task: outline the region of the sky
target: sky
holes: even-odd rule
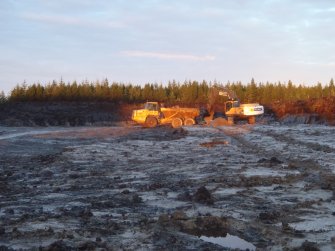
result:
[[[0,0],[0,89],[7,94],[18,84],[46,83],[61,79],[66,82],[104,80],[141,85],[147,83],[166,83],[173,80],[184,82],[185,80],[229,82],[241,81],[246,84],[254,77],[256,83],[269,81],[287,83],[289,79],[295,84],[313,85],[319,82],[326,85],[335,75],[335,0],[329,0],[148,0]]]

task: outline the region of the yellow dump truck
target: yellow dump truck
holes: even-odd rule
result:
[[[158,102],[146,102],[143,109],[134,110],[132,114],[132,120],[139,124],[140,124],[146,127],[156,127],[157,125],[170,124],[173,128],[177,128],[183,126],[189,126],[195,124],[195,118],[200,115],[200,110],[196,108],[189,108],[171,107],[169,108],[161,107]]]

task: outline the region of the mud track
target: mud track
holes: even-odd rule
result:
[[[217,128],[203,127],[193,127],[178,129],[164,127],[145,129],[139,127],[27,128],[0,127],[0,250],[36,249],[49,250],[227,250],[236,248],[247,250],[333,250],[335,239],[335,173],[335,128],[323,126],[238,125]]]

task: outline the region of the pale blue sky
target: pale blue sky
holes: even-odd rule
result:
[[[330,79],[335,77],[335,0],[329,0],[149,0],[0,0],[0,89],[7,93],[17,84],[38,82],[45,83],[63,78],[64,82],[81,81],[86,79],[90,81],[101,80],[107,77],[111,81],[138,84],[149,82],[166,83],[170,80],[182,81],[186,80],[211,81],[216,80],[220,82],[235,81],[249,82],[252,77],[258,82],[286,82],[290,80],[297,84],[329,83]]]

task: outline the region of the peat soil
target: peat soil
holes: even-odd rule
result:
[[[202,126],[178,128],[160,127],[152,129],[137,127],[0,127],[0,250],[229,250],[333,250],[335,246],[335,128],[318,125],[280,125],[275,123],[268,125],[239,125],[214,128]]]
[[[32,127],[37,126],[42,126],[46,127],[53,126],[63,126],[67,127],[76,126],[108,126],[124,124],[124,121],[129,121],[132,113],[132,110],[139,107],[139,105],[108,102],[93,102],[95,101],[87,102],[77,102],[73,101],[51,102],[40,102],[36,101],[34,102],[10,102],[0,105],[0,125],[5,126],[12,126],[17,127],[24,126],[28,126]]]

